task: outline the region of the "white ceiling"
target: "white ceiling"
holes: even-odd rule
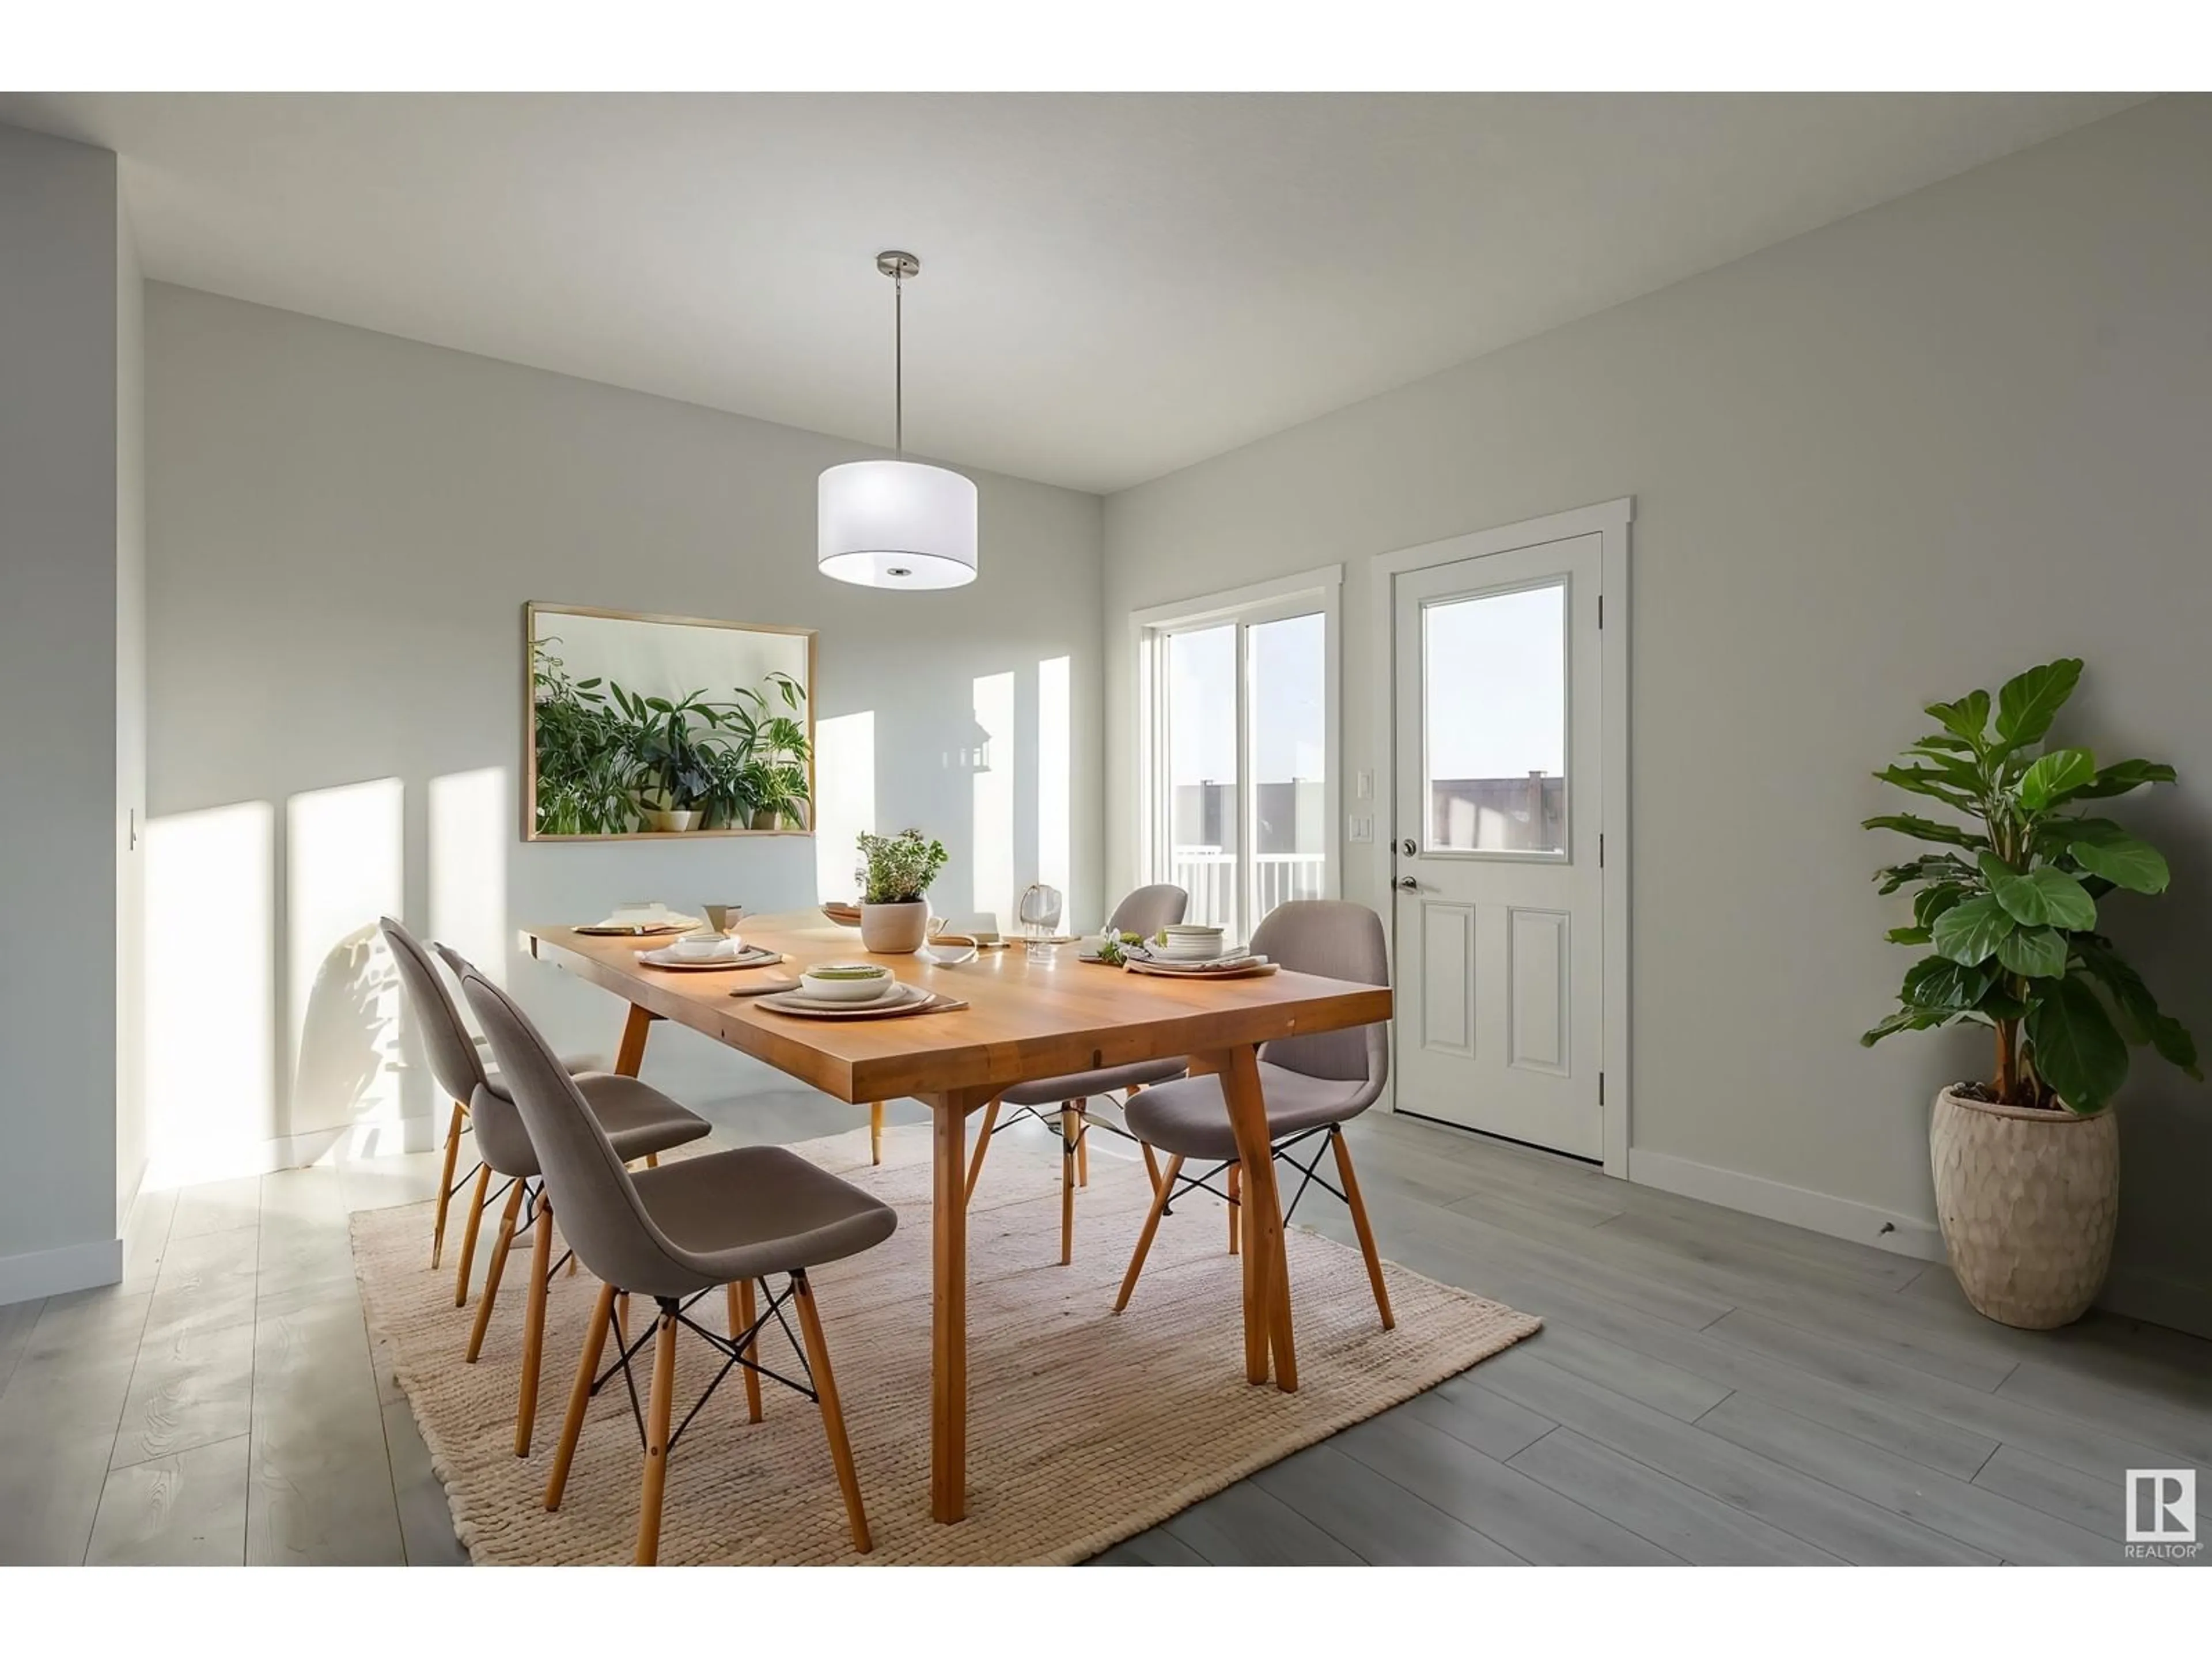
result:
[[[921,453],[1098,491],[1131,484],[1628,299],[2127,106],[2130,94],[292,95],[0,94],[0,118],[116,149],[149,276],[873,443],[890,441],[890,285],[872,267],[878,248],[907,247],[924,261],[908,296],[908,443]]]

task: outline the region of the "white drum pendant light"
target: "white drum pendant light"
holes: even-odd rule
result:
[[[895,453],[900,459],[849,463],[829,468],[819,476],[817,567],[824,575],[853,584],[886,588],[946,588],[974,581],[977,565],[977,487],[957,472],[902,459],[902,284],[919,271],[919,260],[910,253],[890,250],[878,255],[877,267],[895,283]]]

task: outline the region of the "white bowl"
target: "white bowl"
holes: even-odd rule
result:
[[[972,944],[933,943],[922,946],[915,954],[921,959],[933,965],[943,966],[958,965],[975,960],[978,954],[978,945]]]
[[[672,959],[690,961],[707,961],[734,957],[743,949],[741,941],[735,937],[692,935],[672,941],[663,947],[664,953]]]
[[[852,1002],[871,1001],[886,994],[896,981],[889,971],[874,963],[825,963],[801,973],[801,987],[806,995],[826,1000]],[[865,975],[856,973],[853,977],[822,977],[821,969],[866,969]]]

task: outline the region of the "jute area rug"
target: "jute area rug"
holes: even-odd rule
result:
[[[806,1143],[795,1149],[897,1207],[900,1229],[884,1246],[813,1274],[876,1547],[867,1558],[854,1553],[817,1410],[803,1396],[764,1382],[764,1421],[749,1425],[739,1376],[733,1372],[680,1437],[670,1455],[659,1559],[665,1564],[1064,1564],[1078,1562],[1311,1443],[1411,1396],[1537,1331],[1537,1319],[1391,1265],[1386,1272],[1398,1328],[1382,1332],[1358,1252],[1294,1227],[1288,1249],[1301,1387],[1294,1395],[1243,1382],[1239,1262],[1227,1254],[1224,1206],[1194,1194],[1164,1219],[1127,1311],[1111,1306],[1150,1199],[1143,1165],[1093,1145],[1090,1185],[1078,1193],[1074,1264],[1060,1267],[1058,1148],[995,1140],[969,1216],[968,1517],[940,1525],[929,1516],[930,1178],[926,1128],[887,1133],[883,1166],[871,1167],[865,1130]],[[408,1397],[449,1498],[458,1534],[478,1565],[629,1563],[634,1552],[641,1472],[640,1439],[619,1376],[593,1399],[561,1511],[548,1514],[541,1501],[597,1283],[587,1273],[558,1277],[551,1289],[538,1434],[527,1460],[514,1455],[513,1431],[529,1255],[514,1251],[479,1363],[461,1360],[473,1311],[453,1306],[452,1267],[428,1268],[428,1204],[356,1213],[353,1247],[368,1321]],[[680,1420],[722,1360],[688,1332],[681,1336],[674,1415]],[[805,1375],[783,1331],[770,1324],[762,1363],[794,1378]],[[693,1317],[720,1330],[726,1304],[718,1293],[699,1303]],[[639,1356],[641,1396],[650,1371],[651,1347]]]

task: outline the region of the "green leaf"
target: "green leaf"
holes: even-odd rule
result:
[[[2057,712],[2075,689],[2083,665],[2080,659],[2063,659],[2026,671],[2004,684],[1997,695],[1996,738],[2008,745],[2018,746],[2039,742],[2047,732]]]
[[[2063,1103],[2079,1114],[2094,1112],[2108,1103],[2125,1080],[2129,1061],[2127,1047],[2100,999],[2082,979],[2069,977],[2052,981],[2027,1018],[2026,1029],[2032,1048],[2030,1058],[2037,1073],[2055,1090]]]
[[[1990,884],[1991,896],[2012,919],[2024,927],[2055,927],[2073,932],[2094,928],[2096,921],[2096,902],[2072,874],[2045,865],[2024,876],[2012,873],[1991,860],[1985,862],[1984,872]]]
[[[2118,762],[2102,768],[2090,782],[2074,790],[2072,798],[2082,799],[2107,798],[2129,793],[2144,784],[2176,781],[2178,775],[2171,765],[2138,758]]]
[[[1878,779],[1904,789],[1936,799],[1961,811],[1972,812],[1978,810],[1978,798],[1960,787],[1943,774],[1931,768],[1890,766],[1873,775]]]
[[[1951,733],[1932,733],[1923,737],[1907,747],[1907,752],[1928,754],[1932,757],[1953,756],[1972,756],[1977,752],[1974,744],[1964,738]]]
[[[2154,848],[2139,840],[2100,842],[2086,841],[2074,844],[2069,850],[2084,869],[2123,888],[2137,893],[2154,894],[2166,890],[2171,877],[2166,860]]]
[[[2083,842],[2100,844],[2136,840],[2133,831],[2110,819],[2094,817],[2062,817],[2046,819],[2034,829],[2033,850],[2046,857],[2056,857]]]
[[[1924,945],[1931,943],[1932,933],[1929,927],[1915,926],[1893,928],[1887,931],[1885,936],[1888,942],[1903,945]]]
[[[2103,943],[2082,940],[2077,945],[2087,970],[2106,989],[2119,1011],[2124,1031],[2132,1042],[2147,1042],[2164,1059],[2198,1081],[2203,1078],[2193,1039],[2181,1023],[2161,1012],[2151,991],[2137,972]]]
[[[1959,828],[1911,815],[1882,815],[1863,821],[1862,827],[1868,830],[1886,829],[1922,840],[1965,848],[1979,849],[1989,845],[1985,838]]]
[[[2055,750],[2039,757],[2027,769],[2017,787],[2021,803],[2032,811],[2039,811],[2092,781],[2097,774],[2094,757],[2087,750],[2077,748]]]
[[[1990,987],[1993,975],[1989,969],[1933,956],[1923,958],[1907,971],[1899,992],[1900,1001],[1909,1007],[1962,1012],[1975,1007]]]
[[[1955,702],[1930,704],[1923,711],[1950,732],[1978,750],[1984,735],[1990,703],[1988,691],[1978,689]]]
[[[1955,963],[1971,966],[1984,962],[1995,952],[2001,939],[2014,928],[2014,920],[1993,896],[1985,894],[1966,899],[1944,911],[1932,924],[1931,942],[1936,951]]]
[[[1955,884],[1948,883],[1926,888],[1914,897],[1915,922],[1923,927],[1930,927],[1936,919],[1970,896],[1969,890]]]
[[[1871,1047],[1885,1037],[1903,1030],[1931,1029],[1939,1027],[1961,1017],[1960,1011],[1942,1008],[1903,1008],[1893,1013],[1860,1036],[1862,1046]]]
[[[1913,882],[1962,880],[1972,877],[1972,868],[1954,854],[1927,854],[1901,865],[1887,866],[1875,872],[1875,879],[1880,884],[1879,891],[1886,896]]]
[[[2069,953],[2065,934],[2049,927],[2018,928],[2004,936],[1997,944],[1997,959],[2008,971],[2030,978],[2055,979],[2065,975]]]

